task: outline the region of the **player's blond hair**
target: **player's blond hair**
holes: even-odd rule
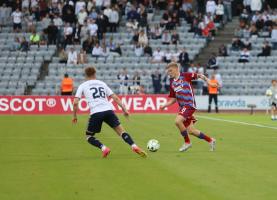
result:
[[[89,67],[86,67],[84,71],[85,71],[85,75],[88,77],[91,77],[95,75],[96,74],[96,70],[95,67],[91,66],[87,66]]]
[[[174,67],[179,68],[179,64],[175,62],[170,62],[166,67],[166,69],[168,69],[172,67]]]

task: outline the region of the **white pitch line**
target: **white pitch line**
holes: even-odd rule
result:
[[[202,116],[197,116],[197,117],[210,120],[219,121],[232,123],[244,125],[251,126],[253,126],[261,128],[265,128],[277,130],[277,127],[263,125],[259,124],[251,123],[244,122],[232,120],[221,119],[212,117]]]

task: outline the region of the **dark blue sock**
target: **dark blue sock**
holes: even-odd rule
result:
[[[127,144],[131,145],[130,146],[134,144],[134,142],[131,137],[128,133],[124,133],[122,134],[122,138]]]
[[[100,141],[95,138],[96,137],[90,136],[92,137],[89,137],[87,141],[92,145],[100,149],[101,149],[103,145]]]

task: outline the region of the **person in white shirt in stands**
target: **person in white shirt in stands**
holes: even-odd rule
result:
[[[72,47],[68,53],[68,57],[67,64],[77,64],[78,60],[78,55],[75,49]]]
[[[87,13],[84,8],[81,8],[81,9],[77,16],[78,20],[78,23],[83,26],[84,25],[84,21],[85,21],[88,15],[87,14]]]
[[[154,51],[152,61],[152,63],[159,63],[163,62],[164,58],[164,52],[160,50],[162,49],[158,48],[156,49],[158,50]]]
[[[114,129],[115,132],[131,147],[132,151],[136,153],[142,157],[147,157],[147,154],[139,147],[135,143],[130,135],[126,131],[120,122],[113,110],[113,105],[109,102],[109,98],[113,99],[113,100],[122,110],[125,117],[129,117],[129,112],[116,94],[108,87],[106,83],[96,79],[96,69],[93,67],[87,67],[85,70],[86,81],[81,84],[78,88],[74,99],[73,110],[73,116],[72,123],[77,124],[77,114],[79,102],[83,95],[85,97],[88,103],[90,110],[90,117],[87,128],[86,132],[86,136],[88,143],[97,148],[101,149],[103,158],[105,158],[110,154],[111,150],[97,139],[96,140],[95,134],[101,132],[102,124],[104,122]]]
[[[206,13],[211,13],[213,16],[215,14],[216,8],[216,4],[214,0],[208,0],[206,4]]]
[[[14,32],[19,32],[22,28],[22,23],[21,25],[22,21],[22,13],[19,9],[18,7],[11,15],[13,20],[13,28]]]
[[[251,0],[251,6],[250,4],[251,10],[252,12],[261,11],[262,7],[262,1],[260,0]]]
[[[84,0],[80,0],[76,2],[75,11],[75,15],[78,15],[79,12],[86,7],[86,2]]]
[[[250,54],[250,53],[247,48],[244,48],[240,53],[240,57],[239,62],[242,63],[249,62]]]
[[[135,46],[135,47],[134,51],[136,56],[139,57],[141,57],[142,56],[144,52],[142,46],[138,44]]]
[[[90,36],[95,37],[97,37],[98,26],[95,22],[95,20],[89,20],[88,27],[90,35]]]
[[[273,49],[273,50],[277,50],[277,25],[275,25],[271,33],[271,38]]]
[[[170,63],[172,60],[173,53],[169,51],[171,50],[168,48],[167,47],[165,54],[164,59],[166,63]]]
[[[110,26],[110,32],[116,32],[117,30],[117,28],[119,20],[119,14],[117,10],[116,11],[115,7],[112,7],[112,9],[109,20]]]
[[[92,53],[93,58],[94,57],[98,57],[103,55],[103,50],[101,46],[97,43],[96,44],[93,48]]]

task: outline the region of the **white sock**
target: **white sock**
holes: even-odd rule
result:
[[[106,147],[104,144],[101,148],[102,152],[103,151],[107,148]]]
[[[133,148],[138,146],[136,144],[132,144],[131,147]]]
[[[277,120],[277,115],[275,115],[275,120]]]

